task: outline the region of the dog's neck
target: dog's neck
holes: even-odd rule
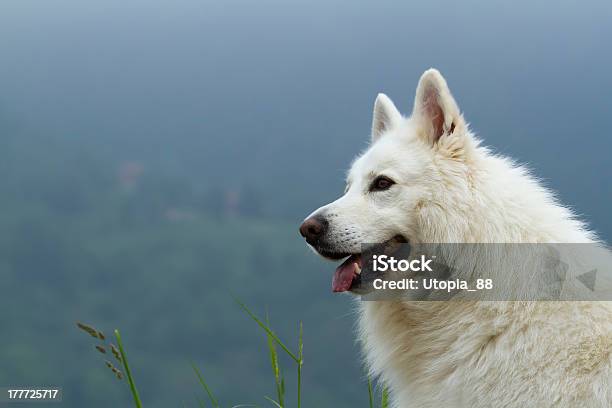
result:
[[[461,169],[466,177],[458,178],[452,172],[457,172],[457,167],[449,168],[442,166],[439,174],[445,188],[432,196],[431,203],[421,206],[418,213],[418,237],[421,242],[438,243],[540,243],[544,242],[567,243],[593,242],[596,238],[569,210],[558,203],[553,194],[530,175],[526,169],[515,165],[508,159],[491,155],[485,148],[475,148],[469,162],[462,164]]]

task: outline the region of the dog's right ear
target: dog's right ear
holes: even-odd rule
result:
[[[428,143],[432,145],[436,144],[442,136],[461,132],[465,127],[464,120],[443,76],[435,69],[429,69],[422,75],[417,88],[413,112],[413,116],[418,122]]]
[[[382,135],[396,125],[401,121],[401,115],[391,100],[384,94],[380,93],[377,97],[374,106],[372,129],[372,142],[376,142]]]

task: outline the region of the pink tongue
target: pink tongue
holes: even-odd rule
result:
[[[351,255],[348,259],[343,262],[336,270],[333,279],[332,284],[332,288],[333,292],[341,292],[348,291],[357,272],[357,264],[360,264],[360,255]]]

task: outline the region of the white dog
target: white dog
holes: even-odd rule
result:
[[[387,96],[380,94],[375,101],[371,146],[354,162],[348,175],[346,191],[341,198],[318,209],[305,220],[299,230],[310,245],[325,258],[346,260],[336,271],[333,281],[333,291],[349,291],[360,271],[359,255],[362,243],[381,243],[393,240],[428,243],[592,243],[597,239],[569,210],[558,203],[553,195],[513,161],[491,154],[471,133],[443,78],[437,70],[429,69],[419,80],[412,116],[404,119]],[[394,407],[450,407],[489,408],[519,407],[612,408],[612,305],[608,302],[457,302],[358,301],[360,335],[369,369],[389,387]]]

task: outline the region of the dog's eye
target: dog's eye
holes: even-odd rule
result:
[[[385,176],[378,176],[372,183],[369,190],[372,192],[373,191],[383,191],[389,189],[395,182],[389,178]]]

